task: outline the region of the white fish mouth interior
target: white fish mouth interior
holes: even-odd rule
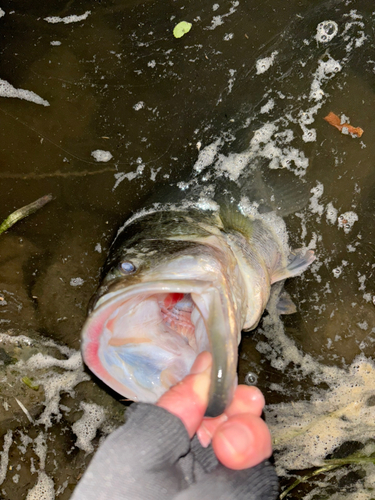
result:
[[[128,395],[136,393],[138,401],[154,402],[167,390],[188,374],[194,361],[199,353],[210,348],[205,319],[194,301],[195,292],[160,292],[160,293],[141,291],[121,301],[117,296],[116,307],[112,307],[108,316],[103,325],[102,334],[100,338],[99,357],[106,371],[124,386],[122,393],[126,397],[127,388],[131,390]]]

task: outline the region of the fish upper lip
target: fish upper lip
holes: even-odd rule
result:
[[[86,362],[85,356],[86,348],[90,341],[88,332],[90,324],[94,319],[100,317],[109,306],[112,310],[116,304],[139,293],[168,293],[173,292],[190,293],[204,320],[213,358],[209,396],[209,401],[206,415],[212,417],[220,415],[230,403],[236,380],[237,354],[237,341],[238,329],[229,310],[231,306],[224,288],[210,281],[199,280],[167,279],[144,281],[128,286],[124,289],[119,287],[111,293],[111,286],[108,287],[108,292],[98,299],[84,326],[82,333],[82,346],[83,356]],[[204,315],[200,309],[207,308]]]

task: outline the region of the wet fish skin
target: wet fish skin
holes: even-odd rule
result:
[[[103,270],[103,280],[91,304],[91,311],[82,332],[82,350],[84,359],[93,372],[113,388],[130,399],[153,402],[172,385],[188,373],[196,355],[202,350],[209,348],[213,356],[208,416],[220,415],[230,402],[236,383],[237,351],[242,329],[250,330],[256,327],[267,305],[272,283],[303,272],[314,259],[312,251],[290,257],[272,228],[260,218],[248,218],[235,210],[224,208],[220,211],[202,211],[191,208],[179,210],[162,210],[140,215],[119,231]],[[191,301],[195,309],[194,324],[196,335],[199,339],[194,353],[190,345],[181,344],[181,336],[169,331],[169,326],[163,323],[156,312],[148,324],[146,318],[162,293],[184,293]],[[107,347],[111,342],[117,346],[109,349],[122,349],[121,356],[116,353],[109,359]],[[109,317],[121,326],[108,334]],[[123,330],[132,329],[129,343]],[[139,313],[141,313],[135,328],[130,326]],[[125,363],[128,375],[119,374]],[[149,300],[150,309],[140,309]],[[167,345],[158,339],[167,335]],[[101,330],[108,336],[104,342]],[[124,312],[124,319],[117,319]],[[285,297],[282,305],[285,313]]]

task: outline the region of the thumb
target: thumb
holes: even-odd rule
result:
[[[200,354],[196,359],[188,376],[165,393],[161,397],[157,403],[157,406],[162,407],[182,420],[190,437],[193,437],[200,425],[207,407],[211,373],[212,357],[210,353],[206,351]]]

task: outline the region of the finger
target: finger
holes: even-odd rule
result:
[[[236,415],[241,414],[249,413],[256,416],[260,416],[262,413],[265,404],[265,400],[263,394],[257,387],[254,386],[238,385],[235,391],[234,397],[229,407],[225,410],[225,414],[229,417]]]
[[[201,423],[207,407],[211,373],[212,357],[209,352],[203,352],[197,358],[191,370],[190,374],[164,394],[156,404],[160,406],[181,419],[187,430],[191,439]]]
[[[210,443],[215,432],[221,424],[228,420],[228,418],[239,414],[251,414],[259,417],[261,414],[265,403],[264,396],[257,387],[241,385],[236,388],[232,402],[221,416],[214,418],[204,418],[202,423],[197,432],[198,439],[203,447],[207,447]]]
[[[219,461],[228,468],[239,470],[255,466],[262,461],[271,456],[272,452],[271,439],[270,433],[264,421],[259,417],[249,414],[243,414],[231,417],[217,429],[212,440],[212,445],[215,453]]]
[[[220,425],[227,421],[228,417],[224,412],[223,414],[217,417],[213,418],[204,418],[196,433],[201,444],[205,449],[211,443],[212,437]]]

